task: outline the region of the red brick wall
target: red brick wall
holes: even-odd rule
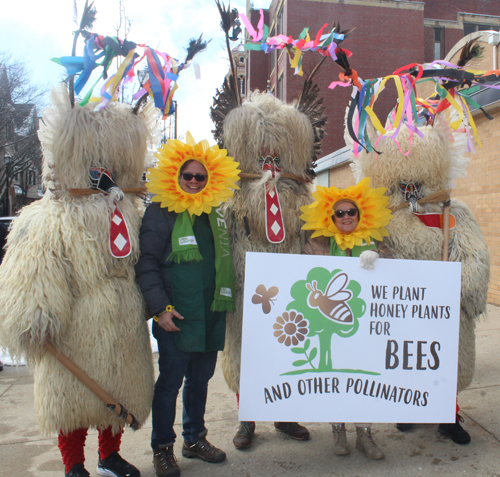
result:
[[[438,19],[456,21],[458,13],[473,13],[483,15],[500,15],[500,2],[497,0],[458,0],[454,1],[442,0],[423,0],[425,4],[425,18],[434,19]]]
[[[270,57],[261,51],[247,50],[247,66],[246,70],[247,92],[256,90],[265,91],[267,88],[267,81],[269,77]],[[249,19],[253,25],[257,25],[260,17],[260,12],[256,10],[251,10]],[[264,18],[265,24],[269,25],[269,12],[264,10]]]

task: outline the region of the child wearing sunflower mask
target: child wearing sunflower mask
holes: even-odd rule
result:
[[[392,217],[390,210],[386,208],[389,199],[384,195],[386,188],[370,189],[370,178],[365,178],[358,185],[344,189],[319,187],[313,194],[315,203],[301,208],[303,214],[300,218],[307,223],[301,228],[314,231],[303,250],[303,254],[359,257],[361,268],[374,269],[374,263],[377,258],[393,258],[390,251],[383,242],[383,237],[388,235],[385,227]],[[371,432],[371,423],[355,423],[357,436],[356,447],[364,452],[368,458],[377,460],[386,457],[374,441]],[[347,441],[345,423],[332,423],[334,438],[334,454],[345,455],[351,453]]]
[[[154,455],[153,463],[158,476],[179,477],[180,472],[173,450],[176,435],[173,429],[177,394],[183,382],[183,456],[213,463],[222,462],[226,457],[225,453],[207,441],[204,415],[206,406],[208,383],[214,373],[218,352],[224,348],[226,311],[234,311],[234,273],[226,225],[219,207],[220,203],[230,198],[239,174],[238,165],[217,146],[209,147],[207,140],[196,143],[188,132],[185,143],[171,139],[157,154],[158,162],[155,168],[149,170],[147,188],[155,195],[144,216],[140,233],[140,245],[141,255],[136,266],[136,275],[150,312],[154,315],[153,334],[157,340],[159,353],[159,376],[156,383],[152,407],[153,423],[151,444]]]

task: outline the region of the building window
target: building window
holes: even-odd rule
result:
[[[244,60],[245,60],[244,56],[240,56],[239,58],[239,62],[242,66],[244,64]]]
[[[281,9],[278,14],[277,17],[277,26],[276,24],[277,35],[284,34],[283,27],[283,9]]]
[[[245,77],[242,75],[241,74],[238,78],[238,82],[241,96],[245,96]]]
[[[444,28],[434,28],[434,60],[439,60],[443,58],[444,56]]]
[[[464,36],[477,31],[485,31],[489,30],[500,31],[500,26],[498,25],[477,24],[473,23],[464,23]]]
[[[278,78],[278,99],[281,99],[279,100],[284,101],[283,94],[283,73],[281,73]]]

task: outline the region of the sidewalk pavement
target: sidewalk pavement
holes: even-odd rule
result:
[[[235,396],[227,387],[219,367],[210,384],[206,418],[210,441],[227,452],[227,460],[220,464],[210,464],[194,459],[186,459],[181,456],[181,399],[179,399],[175,430],[179,437],[176,446],[176,452],[183,477],[220,476],[256,477],[267,476],[395,476],[422,477],[451,476],[500,477],[500,361],[498,357],[500,344],[500,308],[489,305],[488,318],[479,320],[476,332],[477,360],[474,380],[469,388],[460,394],[461,415],[466,419],[463,425],[473,437],[469,445],[459,446],[437,432],[437,424],[419,425],[411,431],[404,433],[397,431],[394,424],[374,424],[373,429],[374,439],[387,456],[382,461],[372,461],[355,448],[355,432],[353,424],[348,424],[348,439],[353,448],[349,456],[333,455],[331,426],[327,423],[304,423],[311,431],[311,441],[299,442],[275,431],[271,422],[258,422],[253,447],[240,452],[233,447],[232,440],[238,424],[238,415]],[[6,366],[0,374],[0,477],[33,476],[40,477],[65,476],[56,437],[48,438],[40,435],[34,415],[32,374],[27,367]],[[150,446],[151,419],[138,431],[126,430],[123,437],[121,455],[140,469],[142,477],[155,477]],[[96,476],[97,456],[97,431],[89,431],[86,447],[86,467],[92,476]]]

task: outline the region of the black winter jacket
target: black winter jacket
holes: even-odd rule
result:
[[[173,262],[166,260],[172,252],[171,236],[177,216],[176,212],[168,212],[168,208],[161,208],[159,203],[152,203],[148,207],[144,215],[140,232],[140,257],[135,269],[138,282],[151,314],[157,316],[165,311],[166,307],[172,303],[172,289],[169,267]]]

